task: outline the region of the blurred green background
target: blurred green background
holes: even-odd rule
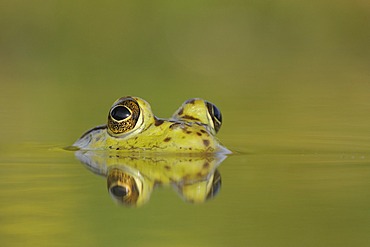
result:
[[[254,138],[253,133],[285,131],[326,130],[356,127],[358,131],[367,129],[370,121],[363,109],[369,110],[368,98],[370,90],[370,6],[368,1],[352,1],[239,1],[188,1],[184,2],[162,1],[151,2],[113,1],[1,1],[0,6],[0,91],[2,142],[25,141],[70,144],[86,129],[105,122],[108,109],[116,98],[127,95],[139,96],[150,102],[156,115],[167,118],[185,100],[192,97],[202,97],[215,103],[223,111],[225,123],[220,135],[231,137],[243,133],[247,139]]]
[[[122,245],[121,239],[131,246],[282,246],[368,246],[370,225],[369,205],[370,179],[369,156],[370,144],[370,2],[365,0],[317,1],[202,1],[57,1],[51,0],[17,1],[1,0],[0,5],[0,186],[0,246],[32,245],[37,246],[64,245],[87,246]],[[169,190],[158,190],[149,205],[142,209],[130,210],[114,205],[107,194],[104,180],[90,173],[74,159],[72,153],[49,151],[50,147],[62,147],[72,144],[85,130],[105,122],[109,108],[116,99],[126,95],[140,96],[151,103],[154,113],[160,117],[169,117],[187,98],[200,97],[215,103],[223,112],[224,122],[218,138],[231,150],[249,154],[231,156],[220,167],[224,184],[220,194],[213,202],[195,206],[183,203]]]

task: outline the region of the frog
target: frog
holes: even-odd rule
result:
[[[219,194],[221,187],[221,175],[218,168],[228,155],[221,154],[196,156],[180,155],[167,155],[165,156],[155,153],[144,154],[140,153],[133,153],[129,155],[125,153],[115,152],[106,152],[86,151],[80,150],[75,152],[76,158],[89,170],[95,174],[105,178],[108,192],[112,200],[120,206],[131,207],[141,207],[148,203],[154,190],[167,187],[172,187],[181,199],[185,202],[191,204],[200,204],[208,202]]]
[[[116,100],[111,107],[108,114],[107,123],[93,128],[84,133],[72,146],[77,150],[107,150],[125,152],[147,152],[170,153],[221,153],[228,154],[232,152],[220,143],[216,135],[220,129],[222,124],[222,115],[220,110],[211,102],[198,98],[193,98],[185,101],[174,113],[171,117],[167,119],[158,117],[154,115],[148,102],[141,98],[133,96],[125,96]]]

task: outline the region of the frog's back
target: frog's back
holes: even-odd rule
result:
[[[155,126],[155,125],[148,129],[146,135],[137,138],[143,137],[142,141],[145,142],[145,139],[149,140],[153,140],[153,146],[158,147],[158,150],[168,151],[189,152],[214,152],[218,150],[220,146],[219,141],[215,136],[210,133],[208,126],[198,122],[187,122],[183,121],[165,120],[161,119],[156,122],[160,125]]]

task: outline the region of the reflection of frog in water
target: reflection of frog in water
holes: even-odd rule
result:
[[[219,141],[215,136],[221,127],[222,119],[221,113],[215,105],[207,101],[200,99],[191,99],[185,102],[173,115],[170,119],[162,119],[158,118],[152,113],[150,105],[143,99],[136,97],[124,97],[117,100],[110,109],[108,116],[108,121],[106,125],[96,127],[88,131],[73,144],[74,147],[83,150],[118,150],[128,152],[153,152],[210,153],[231,153]]]
[[[185,201],[193,203],[201,203],[211,198],[217,194],[221,186],[221,177],[216,168],[227,157],[223,155],[181,156],[160,155],[140,156],[140,154],[128,156],[124,153],[116,152],[112,153],[108,152],[76,151],[77,158],[95,173],[107,177],[107,184],[109,193],[114,200],[121,204],[129,206],[140,206],[144,204],[149,200],[151,193],[156,186],[161,185],[172,185],[175,189]]]

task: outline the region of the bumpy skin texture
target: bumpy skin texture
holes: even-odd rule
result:
[[[174,114],[170,119],[162,119],[155,117],[151,110],[150,105],[143,99],[136,97],[124,97],[117,100],[113,105],[108,116],[108,125],[104,125],[93,128],[87,132],[72,145],[83,150],[116,150],[134,152],[150,151],[153,152],[184,152],[191,153],[195,152],[214,153],[218,152],[229,153],[230,151],[223,147],[215,136],[221,125],[221,114],[217,108],[212,104],[202,99],[191,99],[185,102]],[[126,107],[127,118],[115,116],[115,107]]]

